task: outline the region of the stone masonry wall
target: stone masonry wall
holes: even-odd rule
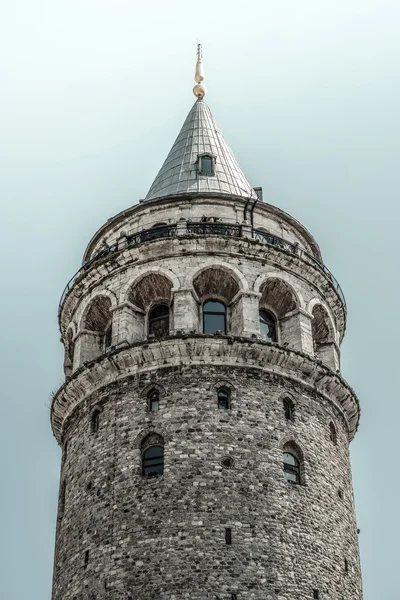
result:
[[[316,589],[321,600],[353,600],[362,596],[347,433],[341,413],[326,399],[283,377],[246,368],[191,364],[125,378],[91,395],[74,411],[65,429],[61,485],[66,500],[60,499],[54,579],[53,600],[172,600],[189,599],[304,600],[313,598]],[[161,477],[147,478],[141,475],[140,442],[149,431],[165,437],[165,471]],[[284,480],[282,468],[282,444],[294,440],[304,453],[304,485],[291,485]],[[223,385],[231,391],[231,410],[217,409],[216,390]],[[147,392],[155,386],[160,392],[160,411],[153,413],[147,411]],[[282,399],[289,393],[296,407],[293,423],[284,418]],[[90,417],[96,406],[101,409],[98,433],[91,433]],[[337,445],[331,441],[329,423],[333,421],[337,431]],[[233,468],[224,468],[220,461],[229,455],[234,461]],[[225,544],[225,528],[232,528],[232,545]]]

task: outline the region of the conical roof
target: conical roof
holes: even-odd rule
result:
[[[236,195],[245,198],[257,198],[256,194],[240,167],[233,153],[227,144],[208,106],[202,99],[198,99],[189,113],[179,134],[166,159],[154,181],[145,199],[152,200],[171,195],[177,195],[195,193]],[[214,156],[214,175],[203,175],[199,173],[198,164],[198,157],[205,154]]]

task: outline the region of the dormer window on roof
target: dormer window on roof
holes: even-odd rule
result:
[[[197,164],[198,170],[199,175],[208,176],[215,176],[215,163],[216,157],[209,154],[203,154],[198,156]]]

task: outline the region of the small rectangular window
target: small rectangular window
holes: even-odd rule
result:
[[[315,589],[313,591],[313,596],[314,600],[319,600],[319,590]]]
[[[225,531],[225,541],[227,545],[231,545],[232,543],[232,533],[231,528],[226,528]]]
[[[89,550],[86,550],[84,556],[84,568],[86,569],[88,567],[89,561]]]
[[[237,595],[238,594],[235,593],[231,594],[231,600],[237,600]]]
[[[208,156],[207,155],[199,157],[199,174],[207,176],[213,176],[214,174],[214,160],[212,156]]]

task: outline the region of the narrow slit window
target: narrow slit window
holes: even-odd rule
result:
[[[92,414],[91,419],[91,433],[94,434],[98,432],[100,424],[100,413],[101,413],[100,409],[95,409]]]
[[[285,479],[289,482],[295,484],[300,484],[300,463],[296,456],[288,452],[283,452],[283,467]]]
[[[226,545],[231,545],[232,543],[232,532],[231,528],[226,528],[225,531],[225,539]]]
[[[285,399],[283,402],[284,415],[286,420],[289,421],[293,421],[294,414],[292,402],[289,399]]]
[[[159,410],[159,395],[158,391],[151,391],[149,395],[149,412],[155,412]]]
[[[89,550],[86,550],[84,556],[84,568],[86,569],[88,567],[89,561]]]
[[[313,596],[314,600],[319,600],[319,591],[318,589],[314,589],[313,592]]]

